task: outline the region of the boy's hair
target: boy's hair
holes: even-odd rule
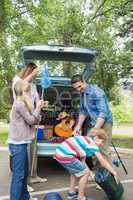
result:
[[[73,84],[77,82],[82,81],[84,80],[82,75],[78,74],[76,74],[72,77],[71,82],[71,84]]]
[[[106,142],[108,138],[107,134],[104,129],[100,128],[98,129],[94,129],[93,128],[92,133],[100,139],[102,139],[104,143]]]
[[[14,89],[16,96],[22,96],[24,90],[26,92],[30,91],[31,87],[30,83],[26,82],[27,81],[20,80],[19,82],[18,80],[14,86]]]
[[[98,135],[97,135],[100,140],[101,138],[104,142],[105,143],[106,142],[108,138],[107,134],[104,129],[98,129],[97,132],[98,130]]]

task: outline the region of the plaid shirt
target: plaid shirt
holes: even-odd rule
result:
[[[106,121],[104,122],[112,123],[112,114],[109,108],[107,98],[103,90],[97,87],[98,86],[88,85],[88,83],[83,93],[81,93],[80,98],[80,114],[82,114],[86,116],[86,117],[89,116],[91,121],[90,124],[94,126],[98,118],[102,118]]]

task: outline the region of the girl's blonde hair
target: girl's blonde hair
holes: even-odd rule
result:
[[[30,83],[26,81],[20,80],[19,82],[18,80],[14,86],[14,90],[17,98],[18,97],[22,97],[24,91],[25,92],[30,92],[31,88],[31,87]],[[30,113],[31,113],[31,107],[27,101],[25,100],[23,100],[24,103]]]
[[[14,89],[16,96],[22,96],[23,92],[26,91],[24,92],[29,92],[31,88],[30,82],[29,84],[27,81],[20,80],[16,82],[14,86]]]

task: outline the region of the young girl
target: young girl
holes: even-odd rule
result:
[[[17,82],[18,81],[23,80],[29,82],[31,85],[31,89],[30,96],[29,100],[32,106],[32,110],[34,110],[36,106],[37,102],[39,99],[39,97],[36,86],[33,82],[34,80],[37,76],[39,72],[39,68],[36,64],[31,62],[32,63],[28,63],[25,67],[21,69],[20,73],[13,78],[13,81],[12,88],[14,101],[16,99],[16,95],[14,89],[14,87]],[[29,168],[33,170],[29,170],[29,178],[28,182],[30,183],[45,182],[48,180],[46,178],[42,178],[37,175],[37,161],[38,157],[37,157],[36,144],[35,139],[31,141],[33,142],[31,144],[30,142],[29,149],[29,158],[30,166],[33,166]],[[30,186],[28,184],[28,192],[29,190],[31,192],[35,190]],[[33,160],[33,153],[34,155],[34,166],[32,162]],[[45,103],[48,104],[46,103],[48,102],[44,101],[44,106],[47,107],[47,105],[45,105]]]
[[[28,165],[28,161],[27,144],[31,142],[31,140],[33,140],[35,136],[35,130],[34,125],[39,123],[40,117],[40,111],[43,105],[43,101],[41,100],[38,101],[36,108],[33,113],[31,110],[31,106],[29,104],[27,99],[29,98],[30,94],[31,87],[29,83],[21,80],[22,81],[17,81],[17,82],[14,87],[15,92],[17,97],[13,104],[11,114],[11,118],[9,130],[9,134],[8,139],[9,149],[12,159],[12,178],[10,192],[10,200],[38,200],[35,198],[31,198],[28,191],[27,192],[27,187]]]

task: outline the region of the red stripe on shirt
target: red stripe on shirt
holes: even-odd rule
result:
[[[84,138],[89,145],[93,144],[92,143],[89,139],[88,137],[84,137]]]
[[[79,153],[75,147],[68,141],[66,139],[65,143],[67,143],[70,148],[76,153],[77,157],[81,157],[80,153]]]
[[[61,157],[56,154],[56,155],[53,156],[53,158],[60,162],[71,162],[76,160],[76,158],[74,157]]]

